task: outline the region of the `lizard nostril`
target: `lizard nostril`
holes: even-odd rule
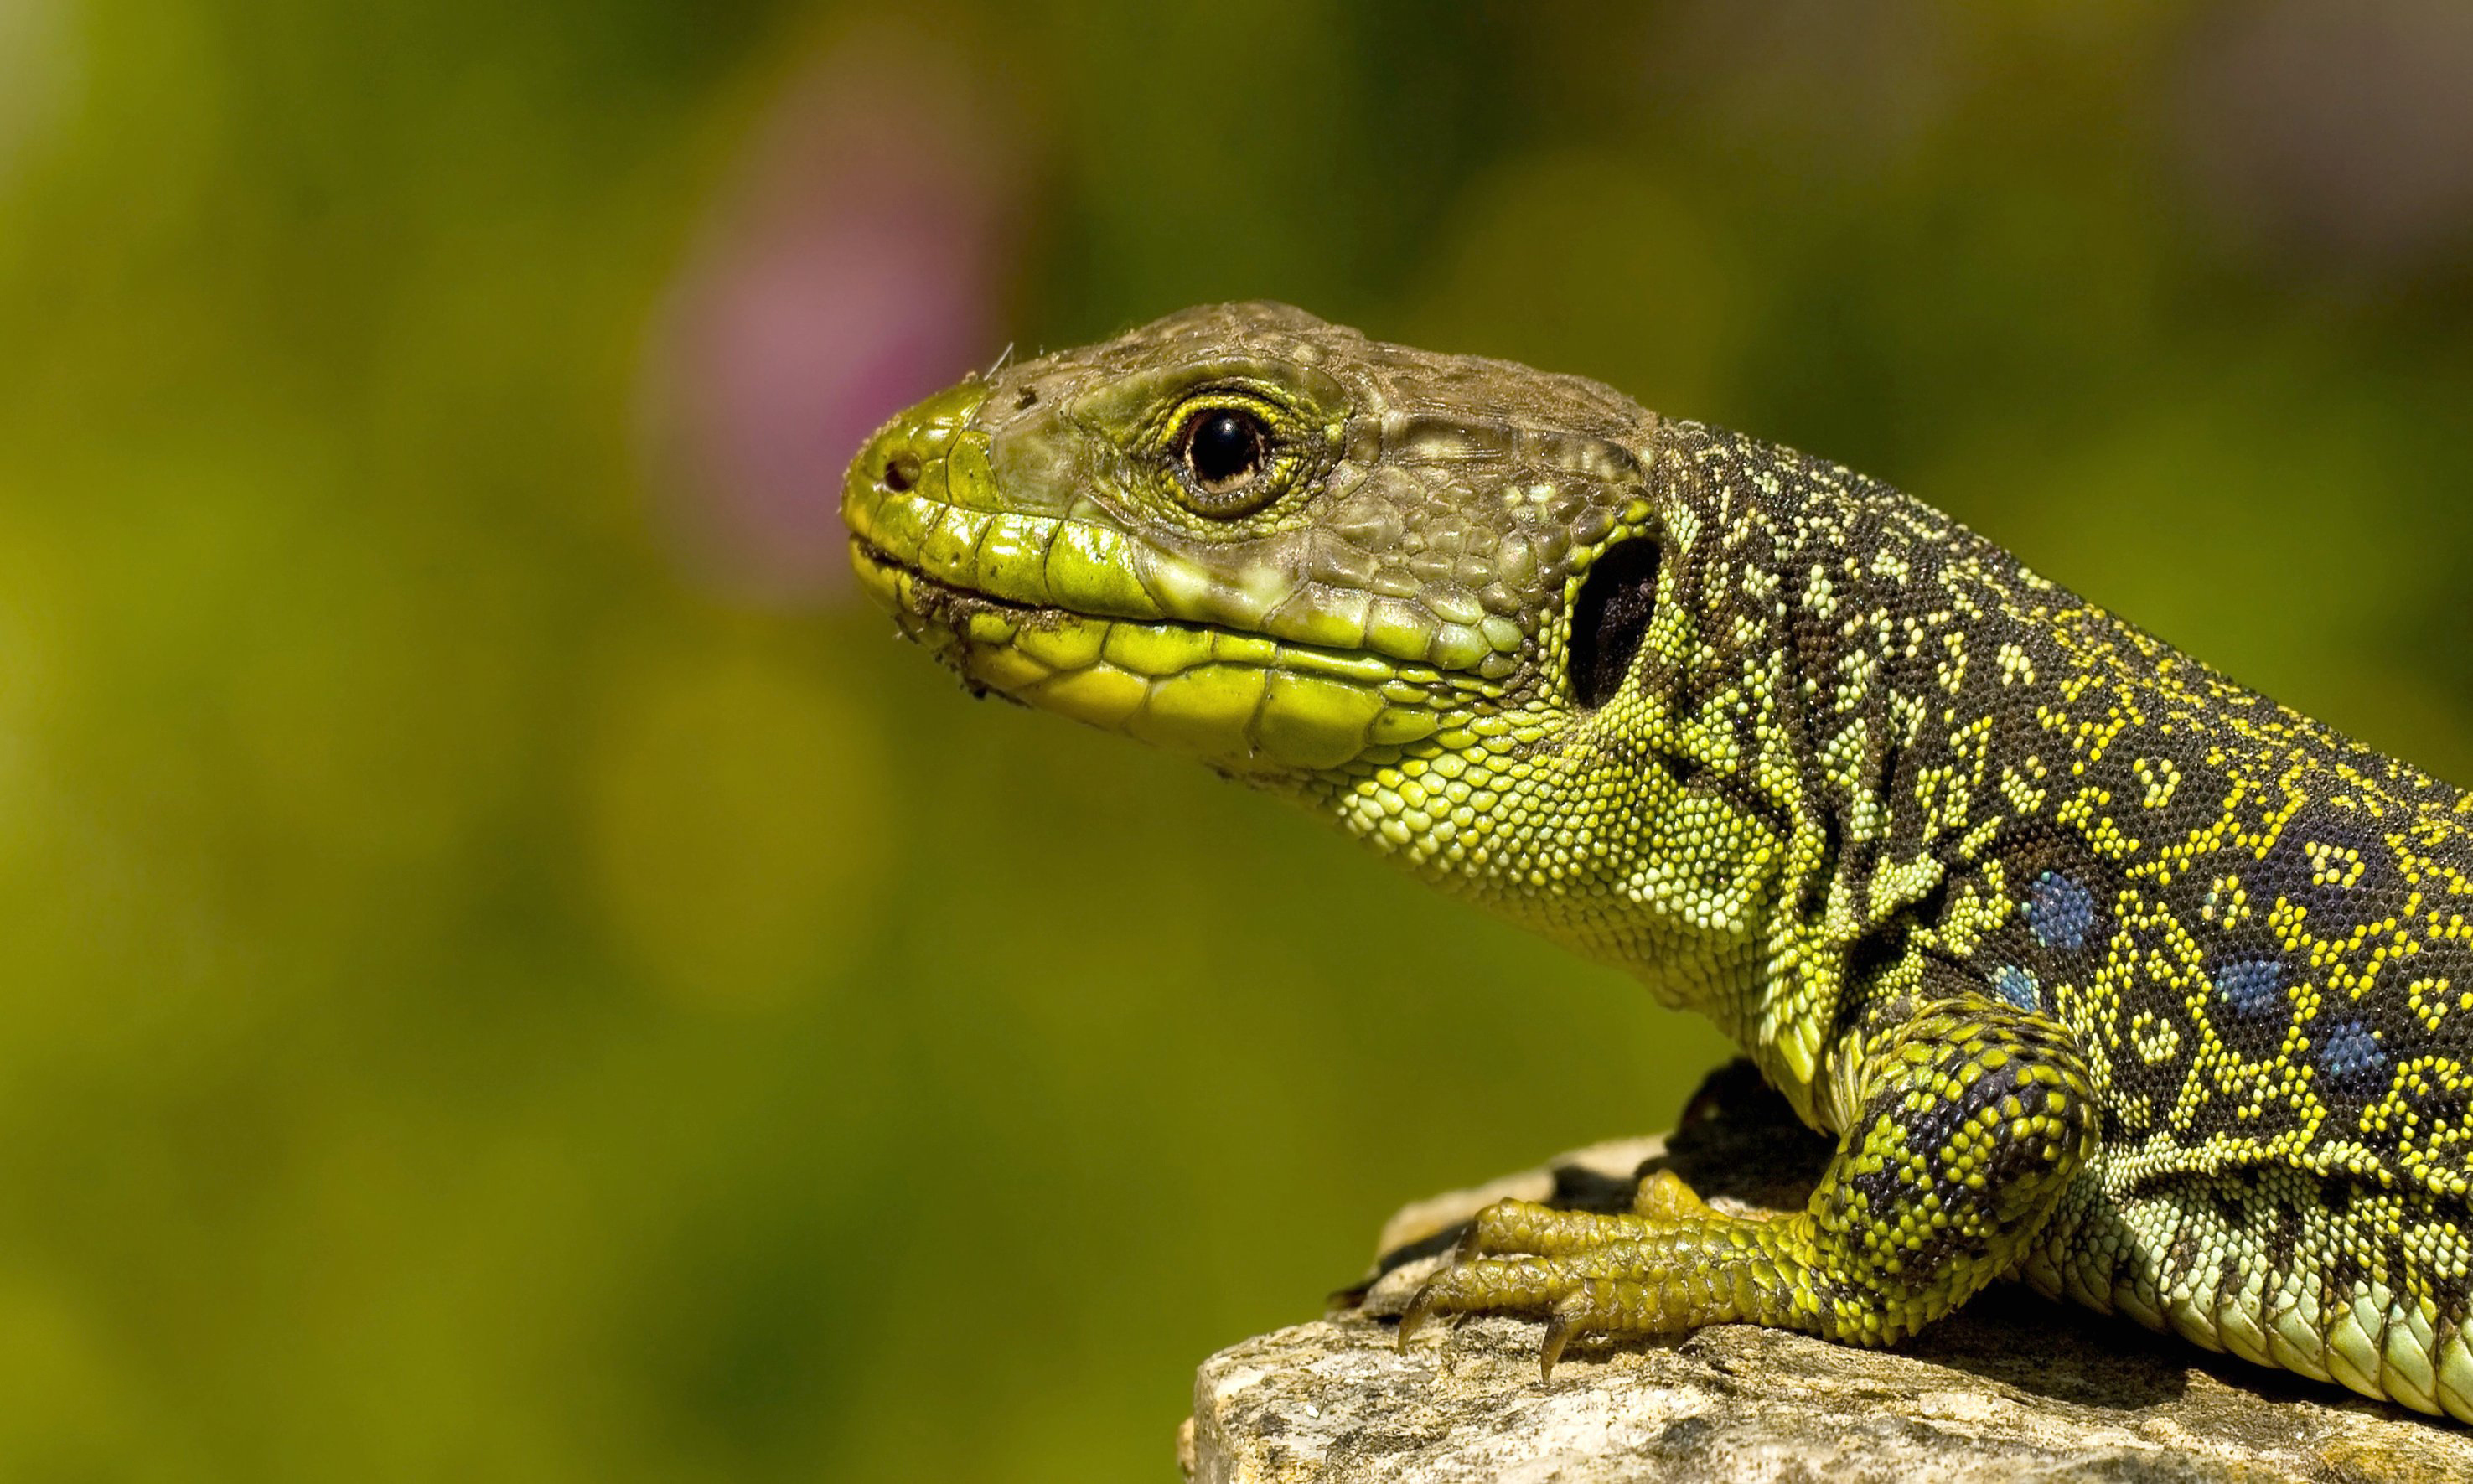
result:
[[[888,459],[882,471],[881,480],[886,488],[895,492],[905,492],[917,484],[921,472],[919,461],[914,453],[902,452]]]

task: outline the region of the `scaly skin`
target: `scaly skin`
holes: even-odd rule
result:
[[[889,423],[853,463],[842,499],[865,586],[970,685],[1168,747],[1314,808],[1424,878],[1638,976],[1668,1003],[1707,1013],[1838,1151],[1805,1211],[1768,1221],[1718,1215],[1670,1180],[1648,1183],[1633,1214],[1592,1217],[1507,1202],[1484,1213],[1402,1328],[1433,1313],[1508,1309],[1549,1316],[1547,1365],[1572,1332],[1669,1332],[1737,1318],[1868,1345],[1895,1342],[2005,1275],[2237,1355],[2473,1421],[2467,1189],[2473,1178],[2473,848],[2465,795],[2254,694],[2047,581],[1940,514],[1837,466],[1642,409],[1598,384],[1380,344],[1278,305],[1198,308],[1109,342],[971,379]]]

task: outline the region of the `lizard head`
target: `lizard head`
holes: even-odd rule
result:
[[[1636,531],[1649,515],[1633,454],[1642,416],[1612,394],[1574,379],[1381,345],[1284,306],[1250,304],[1189,310],[1109,342],[977,376],[896,417],[856,457],[842,491],[857,572],[872,593],[971,684],[1272,780],[1328,774],[1524,702],[1553,707],[1562,678],[1548,674],[1568,637],[1549,623],[1596,550]]]
[[[872,438],[849,469],[841,502],[864,586],[971,686],[1198,756],[1220,770],[1326,807],[1356,832],[1433,878],[1471,887],[1579,946],[1640,966],[1643,933],[1725,916],[1754,873],[1741,858],[1766,831],[1722,791],[1694,790],[1657,757],[1690,748],[1662,687],[1632,683],[1645,650],[1678,660],[1693,643],[1691,615],[1674,612],[1668,550],[1690,524],[1659,507],[1643,470],[1657,419],[1602,385],[1513,365],[1384,345],[1282,305],[1245,304],[1190,309],[1104,343],[976,375],[900,415]],[[1645,907],[1615,914],[1608,892]]]

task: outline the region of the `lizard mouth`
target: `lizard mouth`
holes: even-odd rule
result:
[[[1328,771],[1356,761],[1395,759],[1405,747],[1474,723],[1469,696],[1441,675],[1423,684],[1384,658],[1294,643],[1191,621],[1109,618],[998,597],[934,576],[854,533],[851,547],[854,572],[905,635],[926,647],[971,687],[1202,757],[1233,772],[1265,774]]]
[[[896,606],[897,616],[915,610],[922,618],[946,619],[978,610],[1009,612],[1028,616],[1050,615],[1061,621],[1076,616],[1068,609],[1018,602],[949,582],[896,556],[864,536],[852,535],[850,539],[854,569],[871,591],[879,593],[898,587],[905,601]]]

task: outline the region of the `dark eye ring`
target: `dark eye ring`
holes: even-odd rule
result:
[[[1179,441],[1182,462],[1196,490],[1207,496],[1227,496],[1240,493],[1262,478],[1271,451],[1271,433],[1261,418],[1240,408],[1216,407],[1199,410],[1188,419]]]

